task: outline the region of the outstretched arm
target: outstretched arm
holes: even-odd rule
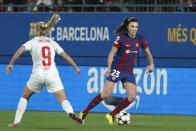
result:
[[[13,65],[15,62],[26,49],[23,45],[22,47],[21,47],[16,51],[11,60],[9,64],[6,69],[6,73],[9,74],[10,70],[12,71],[13,69]]]
[[[78,74],[80,73],[80,70],[73,60],[67,53],[63,51],[60,55],[68,62],[73,66]]]
[[[111,67],[113,59],[114,56],[117,50],[117,48],[113,46],[108,56],[108,68],[106,72],[106,76],[109,77],[111,71]]]
[[[144,50],[147,58],[150,65],[148,66],[147,67],[147,73],[149,73],[153,72],[154,68],[154,65],[153,58],[150,51],[148,47],[146,48],[144,49],[146,50]]]

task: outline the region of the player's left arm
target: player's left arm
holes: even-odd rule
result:
[[[76,64],[70,56],[64,51],[63,52],[59,54],[68,62],[73,66],[78,74],[80,73],[80,70]]]
[[[13,69],[13,65],[15,62],[26,49],[24,46],[21,46],[15,53],[12,58],[9,64],[6,69],[6,73],[9,74],[10,70],[12,71]]]
[[[147,58],[150,65],[148,66],[147,67],[147,73],[149,73],[153,72],[154,68],[154,63],[152,55],[149,48],[147,46],[144,50]]]

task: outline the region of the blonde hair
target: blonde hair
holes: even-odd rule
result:
[[[60,16],[56,14],[53,14],[53,15],[49,21],[47,22],[49,23],[39,22],[36,24],[36,30],[37,36],[43,36],[47,35],[52,27],[60,20]]]

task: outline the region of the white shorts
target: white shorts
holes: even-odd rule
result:
[[[58,73],[59,72],[47,72],[49,73],[35,74],[31,74],[31,76],[27,83],[27,87],[34,92],[40,93],[40,92],[44,86],[46,86],[49,93],[53,93],[60,90],[64,89],[62,82]]]

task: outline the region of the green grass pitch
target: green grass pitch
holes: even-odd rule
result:
[[[9,123],[13,122],[15,111],[0,111],[0,131],[196,131],[196,116],[173,115],[160,115],[138,114],[131,114],[132,116],[132,122],[130,125],[126,126],[121,126],[117,125],[113,126],[108,125],[107,120],[106,122],[105,115],[107,113],[89,113],[85,122],[83,125],[78,125],[71,119],[68,116],[65,112],[55,112],[33,111],[26,111],[24,115],[21,123],[19,127],[13,128],[9,128],[7,127]]]

